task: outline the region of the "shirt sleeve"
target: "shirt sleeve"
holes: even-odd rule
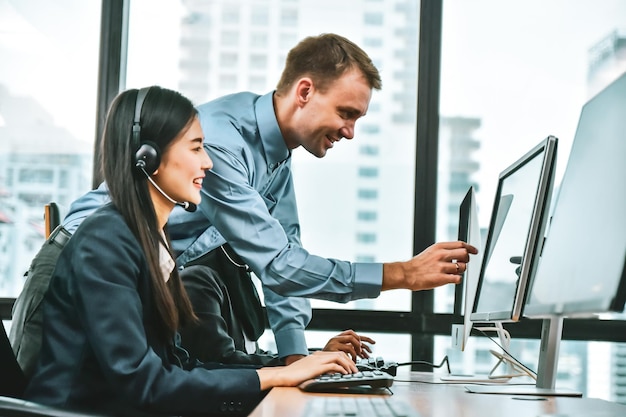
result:
[[[88,216],[93,213],[97,209],[110,201],[108,189],[103,181],[98,188],[91,190],[73,202],[70,207],[63,221],[64,228],[70,233],[73,234],[78,227],[84,220]]]
[[[202,201],[199,206],[237,253],[252,269],[264,285],[276,293],[284,296],[311,297],[344,303],[356,299],[378,297],[382,282],[382,264],[360,264],[312,255],[299,244],[299,239],[290,241],[281,222],[270,213],[279,205],[282,219],[288,217],[287,211],[291,211],[293,218],[298,219],[292,185],[286,185],[282,193],[259,193],[251,184],[251,176],[255,175],[245,163],[249,157],[243,149],[239,155],[220,146],[212,145],[207,150],[214,164],[204,181]],[[285,178],[291,177],[290,164],[282,163],[278,169],[284,170],[280,175]],[[284,204],[290,204],[290,208],[285,208]]]

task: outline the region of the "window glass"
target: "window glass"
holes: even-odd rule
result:
[[[93,145],[95,135],[98,58],[101,7],[99,1],[63,0],[52,2],[44,2],[33,0],[0,0],[0,111],[0,297],[17,297],[23,285],[25,273],[44,240],[43,206],[53,200],[65,211],[71,202],[91,188]]]
[[[620,0],[604,0],[601,7],[593,0],[571,2],[562,0],[548,2],[537,0],[521,2],[490,0],[445,0],[443,10],[438,183],[437,240],[455,239],[457,233],[459,205],[470,184],[476,187],[480,226],[486,234],[499,173],[549,135],[559,137],[556,178],[554,194],[558,193],[558,186],[566,165],[582,106],[592,96],[626,70],[626,3]],[[565,388],[569,384],[591,396],[610,398],[624,382],[619,382],[613,371],[603,373],[595,370],[623,369],[623,365],[617,366],[622,350],[618,345],[580,342],[566,342],[561,345],[561,361],[566,363],[559,367],[559,383]],[[435,312],[452,312],[453,287],[435,290]],[[538,353],[537,342],[514,341],[518,355],[530,358]],[[457,356],[464,366],[478,367],[473,350]]]
[[[287,52],[303,37],[333,31],[347,37],[363,47],[378,66],[383,79],[383,90],[374,92],[368,113],[356,126],[355,140],[341,140],[325,158],[319,159],[300,149],[293,151],[293,165],[303,241],[307,250],[314,254],[352,261],[396,261],[408,258],[412,255],[416,94],[418,1],[401,1],[404,18],[397,15],[398,3],[364,1],[348,2],[301,0],[288,2],[273,0],[259,8],[247,0],[218,0],[210,2],[150,0],[132,0],[130,4],[127,88],[143,86],[152,83],[179,90],[198,104],[224,94],[247,90],[263,93],[271,91],[279,79]],[[368,304],[369,309],[410,310],[410,291],[396,291],[382,296]],[[225,29],[238,32],[238,49],[229,48],[224,52]],[[314,307],[358,308],[358,303],[341,304],[312,300]],[[362,211],[368,212],[367,221],[359,220]],[[369,30],[371,24],[377,25],[375,34]],[[252,16],[252,26],[244,16]],[[271,23],[265,27],[258,24],[266,21]],[[346,18],[354,23],[345,26]],[[392,68],[405,68],[395,73]],[[222,20],[227,14],[233,18]]]
[[[623,376],[625,365],[623,359],[626,354],[626,344],[622,343],[594,342],[561,340],[558,359],[556,388],[582,392],[585,397],[597,398],[626,404],[626,395],[623,389],[626,383]],[[495,341],[485,337],[471,336],[464,352],[451,347],[450,337],[439,336],[435,338],[435,363],[448,354],[452,373],[470,375],[488,375],[499,361],[490,351],[502,352],[497,338],[491,333]],[[533,371],[537,371],[541,341],[533,339],[520,339],[512,338],[509,350],[511,355]],[[500,366],[493,374],[505,373],[506,367]],[[512,383],[517,381],[513,378]]]
[[[381,357],[387,360],[399,363],[405,363],[410,361],[411,343],[410,335],[406,334],[370,333],[362,334],[373,339],[376,343],[370,345],[372,352],[371,356],[376,357]],[[307,344],[310,348],[317,349],[322,349],[332,337],[338,335],[341,331],[334,332],[328,331],[307,331],[306,336]],[[266,331],[259,341],[273,351],[277,351],[275,345],[271,332]],[[401,369],[411,369],[407,366]],[[399,368],[397,372],[402,372]]]

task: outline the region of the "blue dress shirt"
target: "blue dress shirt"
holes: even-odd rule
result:
[[[199,106],[199,116],[205,138],[204,145],[214,165],[203,181],[202,200],[196,212],[190,213],[176,206],[168,222],[168,229],[174,250],[178,254],[177,263],[182,266],[227,242],[249,266],[262,283],[270,325],[274,333],[279,355],[307,354],[304,331],[311,317],[309,297],[346,303],[351,300],[377,297],[380,293],[382,278],[382,263],[353,263],[311,255],[301,246],[299,221],[291,168],[291,154],[280,131],[273,106],[273,92],[261,96],[251,93],[243,92],[222,97]],[[85,205],[85,198],[96,200],[106,197],[106,188],[101,186],[72,205],[65,223],[78,216],[74,209]]]

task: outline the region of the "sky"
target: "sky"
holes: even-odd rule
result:
[[[93,141],[95,134],[95,115],[100,16],[99,2],[75,0],[57,0],[50,2],[43,0],[0,0],[0,83],[9,88],[10,95],[33,96],[52,114],[57,124],[67,128],[78,140]]]
[[[622,29],[622,36],[626,36],[626,1],[617,0],[581,1],[553,0],[497,1],[493,0],[445,0],[444,5],[440,114],[448,116],[480,117],[482,126],[475,132],[482,145],[480,152],[481,170],[479,178],[482,188],[478,198],[481,209],[481,225],[487,226],[498,174],[548,135],[556,135],[559,139],[557,177],[562,176],[582,106],[588,98],[587,84],[589,49],[608,35],[613,30]]]

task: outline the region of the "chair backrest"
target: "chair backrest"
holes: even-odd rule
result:
[[[4,326],[0,323],[2,330],[0,333],[0,368],[2,371],[2,375],[0,378],[0,395],[10,397],[19,398],[23,395],[27,382],[20,366],[17,361],[6,333]]]
[[[60,212],[58,205],[54,202],[50,202],[44,206],[44,215],[45,233],[45,237],[48,238],[54,229],[59,225],[61,221],[61,217]]]

